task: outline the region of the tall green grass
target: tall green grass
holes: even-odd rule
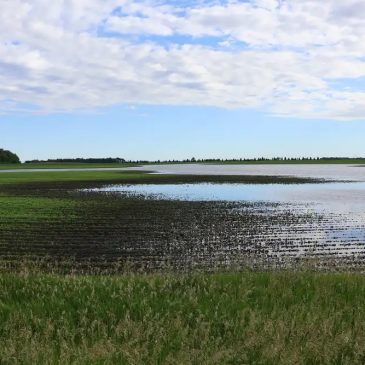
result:
[[[17,274],[0,274],[0,364],[237,364],[363,364],[365,360],[365,277],[357,274],[278,273],[199,274],[180,276],[171,274],[109,276],[62,276],[31,273],[26,270]]]

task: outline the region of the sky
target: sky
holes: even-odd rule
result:
[[[52,0],[0,0],[0,147],[16,151],[22,160],[35,159],[82,157],[121,157],[133,160],[143,160],[198,158],[241,158],[285,156],[364,156],[365,108],[365,2],[357,0],[257,0],[245,1],[223,0],[171,1],[155,0]]]

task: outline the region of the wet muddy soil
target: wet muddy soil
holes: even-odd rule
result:
[[[322,270],[363,270],[365,261],[365,228],[362,215],[346,215],[339,213],[325,213],[314,210],[309,206],[287,203],[200,201],[157,200],[114,193],[103,194],[82,190],[102,183],[78,183],[72,182],[10,186],[1,188],[2,194],[17,197],[43,197],[72,200],[76,205],[62,209],[62,218],[38,220],[19,216],[10,220],[5,217],[0,218],[0,260],[3,266],[15,267],[24,260],[36,261],[42,259],[52,265],[68,262],[73,269],[88,272],[102,271],[109,272],[129,270],[156,271],[172,270],[179,271],[201,270],[205,271],[254,269],[261,270],[284,268],[314,268]]]

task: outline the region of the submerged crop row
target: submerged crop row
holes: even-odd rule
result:
[[[42,183],[34,181],[26,183],[0,185],[0,267],[12,270],[18,266],[20,261],[41,261],[46,267],[63,266],[78,271],[109,272],[135,270],[149,271],[172,270],[187,271],[202,270],[206,271],[231,270],[312,267],[335,270],[363,270],[365,261],[362,242],[363,226],[362,217],[321,214],[289,204],[285,205],[258,203],[193,202],[157,200],[84,191],[80,188],[99,186],[104,181],[57,181]],[[142,181],[164,181],[169,178],[152,177],[142,174],[122,175],[125,182]],[[109,179],[109,172],[103,177]]]

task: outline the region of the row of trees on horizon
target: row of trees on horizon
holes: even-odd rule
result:
[[[264,157],[254,158],[245,158],[231,159],[211,158],[201,159],[193,157],[189,159],[177,160],[178,159],[160,160],[151,161],[147,160],[128,160],[119,157],[115,158],[111,157],[105,158],[64,158],[41,160],[36,159],[25,161],[25,163],[136,163],[140,164],[157,163],[208,163],[231,162],[251,162],[274,161],[281,161],[285,162],[296,161],[324,161],[347,160],[364,160],[365,158],[359,157],[354,158],[348,157],[278,157],[268,158]],[[0,163],[21,163],[18,155],[8,150],[0,149]]]
[[[275,161],[323,161],[346,160],[364,160],[365,158],[361,157],[357,157],[353,158],[349,157],[278,157],[268,158],[264,157],[254,158],[225,159],[214,158],[202,159],[198,159],[194,157],[187,159],[180,160],[176,159],[149,161],[151,160],[127,160],[123,158],[113,158],[109,157],[107,158],[77,158],[57,159],[37,160],[33,160],[25,161],[25,163],[136,163],[140,164],[157,163],[198,163],[231,162],[248,162]]]

